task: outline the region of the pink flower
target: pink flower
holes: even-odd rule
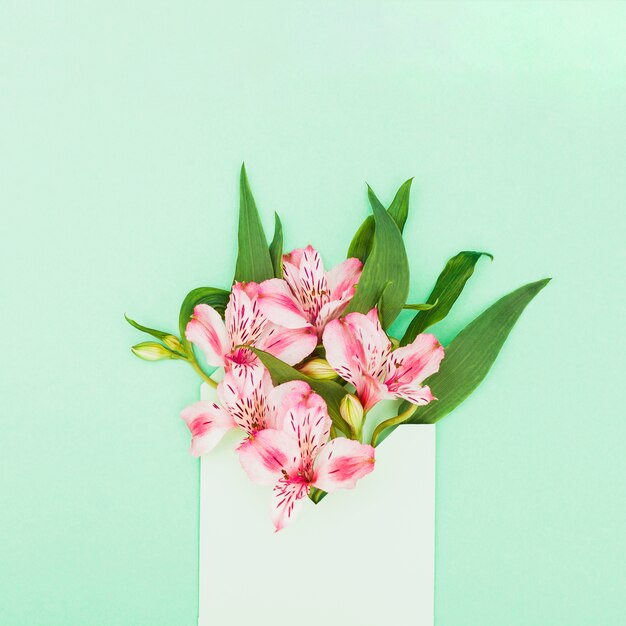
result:
[[[258,365],[258,359],[250,350],[236,347],[244,344],[253,346],[266,351],[291,365],[298,363],[313,351],[317,343],[316,331],[309,325],[290,329],[282,328],[270,322],[258,306],[258,285],[254,283],[235,283],[225,313],[225,321],[222,320],[218,312],[209,305],[200,304],[195,307],[192,317],[186,328],[186,338],[204,352],[208,364],[216,367],[223,366],[228,369],[233,366]]]
[[[261,364],[249,367],[237,368],[227,371],[217,390],[220,404],[208,401],[200,401],[183,410],[181,416],[192,434],[191,453],[198,457],[212,450],[219,442],[227,431],[233,428],[241,428],[247,436],[237,448],[240,455],[250,454],[250,448],[255,446],[257,437],[265,428],[275,428],[281,416],[284,396],[293,392],[309,388],[307,384],[299,381],[289,382],[273,388],[269,373]]]
[[[323,337],[327,360],[342,378],[354,385],[358,396],[366,412],[381,399],[402,398],[416,405],[424,405],[434,399],[429,387],[420,385],[427,377],[437,372],[445,351],[433,334],[421,334],[410,344],[392,351],[391,342],[381,327],[376,309],[372,309],[368,314],[350,313],[342,319],[331,321],[326,328]]]
[[[354,295],[362,270],[362,264],[359,259],[349,258],[326,273],[319,253],[311,245],[304,249],[297,249],[283,257],[284,280],[278,279],[269,279],[259,285],[259,306],[271,321],[287,328],[296,329],[306,327],[310,324],[315,328],[320,338],[327,323],[341,315]]]
[[[274,485],[273,522],[277,531],[282,529],[300,510],[313,486],[328,492],[343,488],[353,488],[358,480],[372,471],[374,467],[374,447],[341,437],[328,441],[331,423],[324,400],[312,391],[306,383],[302,383],[297,387],[282,395],[282,410],[277,416],[276,428],[262,430],[255,438],[255,446],[250,448],[250,453],[240,458],[243,466],[252,481],[261,484]]]

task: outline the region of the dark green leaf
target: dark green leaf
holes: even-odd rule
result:
[[[188,343],[185,336],[185,330],[193,312],[195,306],[199,304],[208,304],[219,312],[223,318],[224,312],[230,296],[229,292],[218,288],[206,287],[200,287],[191,291],[185,298],[181,306],[179,317],[179,327],[183,344],[188,347]]]
[[[421,333],[435,323],[445,318],[460,295],[467,281],[473,273],[475,265],[481,256],[488,256],[493,260],[493,256],[486,252],[463,251],[450,259],[439,277],[427,301],[433,304],[432,309],[423,309],[418,312],[408,327],[399,345],[406,345],[411,342]],[[439,305],[434,306],[437,301]]]
[[[249,184],[244,164],[242,165],[240,179],[240,205],[238,239],[238,253],[235,276],[235,281],[246,282],[261,282],[274,276],[272,262],[266,239],[257,209]]]
[[[418,408],[407,424],[435,423],[453,410],[477,388],[489,371],[511,330],[525,308],[532,300],[549,282],[548,278],[524,286],[503,297],[481,314],[459,333],[447,348],[439,372],[426,380],[437,400]],[[388,436],[395,428],[390,428],[380,437],[379,442]],[[399,413],[407,409],[408,403],[402,403]]]
[[[172,334],[170,333],[150,328],[142,325],[130,318],[126,315],[123,315],[128,323],[135,328],[156,338],[162,340],[166,337],[170,336]]]
[[[350,245],[348,252],[348,258],[358,258],[364,263],[367,259],[372,249],[375,227],[374,216],[368,216],[361,225],[354,237]],[[388,211],[396,223],[402,234],[408,215],[410,190],[413,179],[409,179],[403,183],[396,194]]]
[[[394,320],[406,302],[409,286],[409,266],[402,236],[396,223],[379,201],[369,186],[368,193],[374,215],[375,229],[372,250],[366,262],[354,296],[346,312],[358,311],[366,314],[381,301],[380,313],[383,327],[387,328]],[[384,292],[384,298],[380,299]]]
[[[269,250],[274,272],[274,276],[277,278],[283,278],[283,265],[282,261],[283,247],[283,234],[281,221],[277,213],[275,213],[275,227],[273,239],[269,247]]]
[[[335,427],[339,429],[346,434],[350,433],[350,428],[339,412],[341,401],[348,391],[337,383],[330,381],[323,381],[315,380],[304,375],[297,370],[275,357],[261,350],[254,348],[249,348],[257,355],[268,370],[272,378],[273,383],[277,385],[294,380],[301,380],[307,382],[314,391],[324,398],[327,405],[329,414]]]

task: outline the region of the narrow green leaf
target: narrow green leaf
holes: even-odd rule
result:
[[[488,373],[511,330],[525,308],[532,300],[549,282],[548,278],[524,286],[503,297],[481,314],[457,335],[447,348],[439,372],[430,377],[427,382],[438,400],[418,409],[409,423],[434,423],[449,413],[475,390]]]
[[[208,287],[199,287],[189,292],[182,303],[179,316],[179,326],[182,342],[184,346],[189,346],[185,336],[185,330],[193,312],[195,306],[199,304],[208,304],[218,311],[223,318],[224,312],[230,296],[230,292],[218,288]]]
[[[274,272],[274,277],[279,278],[283,278],[283,265],[282,261],[283,247],[283,233],[281,221],[278,214],[275,211],[275,226],[273,239],[269,246],[269,250]]]
[[[370,215],[364,221],[359,228],[350,245],[348,252],[348,258],[359,258],[362,262],[366,261],[372,249],[375,227],[375,222],[374,217]],[[413,178],[411,178],[401,185],[389,207],[388,212],[396,223],[402,234],[408,215],[410,191]]]
[[[335,427],[339,429],[346,434],[350,433],[350,427],[343,418],[340,413],[340,406],[342,398],[349,392],[336,382],[315,380],[304,375],[300,372],[277,358],[261,350],[251,347],[250,349],[257,355],[268,370],[272,378],[273,383],[276,385],[295,380],[301,380],[307,382],[314,391],[324,398],[327,405],[329,414]]]
[[[412,304],[405,304],[403,308],[406,309],[411,310],[424,311],[428,311],[434,308],[439,304],[439,300],[437,298],[434,303]]]
[[[409,325],[399,345],[406,345],[410,343],[430,326],[445,318],[460,295],[467,281],[473,273],[477,261],[484,255],[493,259],[492,255],[484,252],[462,251],[448,261],[444,269],[439,276],[427,302],[434,305],[429,309],[422,309],[418,312]],[[439,305],[435,306],[438,301]]]
[[[162,340],[166,337],[170,336],[171,333],[166,332],[144,326],[140,324],[134,320],[130,318],[125,314],[124,316],[126,320],[129,324],[135,328],[156,338]]]
[[[397,225],[375,195],[372,189],[368,187],[369,200],[374,214],[375,228],[372,250],[366,262],[354,296],[346,312],[358,311],[366,314],[381,301],[380,312],[383,328],[389,327],[399,313],[406,302],[409,288],[409,266],[402,236]]]
[[[258,212],[249,184],[245,168],[242,164],[240,179],[240,203],[238,241],[238,253],[235,276],[234,280],[244,282],[261,282],[274,276],[271,256]]]
[[[413,416],[406,424],[434,423],[447,415],[466,399],[479,385],[488,373],[511,330],[526,307],[533,299],[549,282],[548,278],[524,286],[503,297],[477,317],[456,336],[447,348],[439,372],[426,379],[425,383],[429,386],[437,400],[417,409]],[[379,439],[379,443],[392,433],[396,426],[386,430]],[[400,413],[410,405],[404,401],[399,408]]]

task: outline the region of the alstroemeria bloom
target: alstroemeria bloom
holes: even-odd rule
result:
[[[313,486],[330,493],[341,488],[353,488],[358,480],[374,469],[375,452],[372,446],[342,437],[329,440],[331,422],[324,400],[312,391],[306,382],[298,382],[292,391],[282,395],[282,411],[278,416],[278,429],[265,429],[254,438],[255,445],[250,447],[250,454],[240,457],[242,464],[252,481],[260,484],[273,485],[273,521],[276,531],[281,530],[300,510]]]
[[[266,428],[275,429],[282,413],[283,399],[286,395],[300,389],[299,385],[304,384],[296,381],[273,387],[269,373],[261,364],[249,367],[228,370],[217,389],[220,404],[209,401],[196,402],[182,411],[181,416],[186,423],[192,435],[191,453],[198,457],[212,450],[219,442],[227,431],[237,427],[243,430],[246,436],[237,449],[240,455],[248,455],[256,444],[256,436]]]
[[[235,283],[225,313],[225,322],[214,308],[206,304],[197,305],[186,328],[186,338],[204,352],[208,364],[216,367],[223,366],[228,369],[232,366],[257,365],[258,358],[249,350],[236,347],[242,345],[250,345],[268,352],[291,365],[298,363],[313,351],[317,343],[316,333],[310,325],[287,329],[270,322],[264,313],[260,310],[258,302],[258,283]]]
[[[342,378],[354,385],[357,394],[366,412],[382,399],[402,398],[416,405],[424,405],[434,399],[429,387],[420,385],[429,376],[437,372],[445,351],[433,334],[421,334],[409,345],[392,350],[392,344],[380,325],[377,309],[372,309],[367,315],[357,312],[348,314],[344,318],[330,322],[324,331],[323,340],[327,360]]]
[[[362,262],[356,258],[349,258],[326,273],[320,255],[311,245],[304,249],[297,249],[283,257],[284,280],[278,279],[269,279],[259,285],[259,306],[271,321],[284,327],[294,329],[302,328],[312,324],[320,337],[327,323],[341,315],[354,295],[362,270]]]

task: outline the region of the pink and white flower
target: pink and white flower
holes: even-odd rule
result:
[[[310,388],[305,382],[293,381],[274,387],[268,372],[261,364],[254,366],[228,370],[217,388],[219,403],[208,401],[200,401],[183,410],[181,416],[186,423],[192,435],[191,453],[197,456],[210,452],[219,442],[227,431],[236,428],[242,429],[246,436],[237,449],[240,455],[250,454],[250,448],[255,446],[257,437],[267,428],[276,428],[283,411],[283,399],[285,395]]]
[[[367,315],[355,312],[330,322],[324,331],[323,342],[328,362],[342,378],[354,385],[357,394],[366,412],[381,399],[403,398],[416,405],[424,405],[434,399],[429,387],[421,384],[425,379],[439,370],[440,363],[444,356],[444,349],[432,334],[421,334],[409,345],[392,350],[392,344],[380,325],[377,309],[372,309]]]
[[[304,383],[282,396],[282,411],[277,416],[277,428],[263,430],[255,439],[255,446],[248,449],[250,453],[240,458],[243,466],[251,480],[259,484],[273,485],[273,521],[276,531],[281,530],[301,509],[312,487],[316,487],[330,493],[342,488],[353,488],[358,480],[374,470],[375,452],[372,446],[342,437],[329,440],[331,422],[324,400]]]
[[[291,365],[298,363],[313,351],[317,343],[317,336],[311,325],[304,325],[297,328],[283,328],[271,322],[259,307],[258,294],[259,285],[255,283],[235,283],[225,313],[225,322],[214,308],[206,304],[197,305],[186,328],[186,338],[204,352],[208,364],[215,367],[222,366],[227,369],[239,366],[258,365],[258,358],[249,350],[237,346],[250,345],[266,351]]]
[[[362,264],[359,259],[350,258],[326,272],[319,254],[311,245],[304,249],[297,249],[283,257],[284,279],[269,279],[259,285],[259,306],[271,321],[286,328],[297,329],[312,325],[320,338],[327,323],[341,315],[354,295],[362,270]]]

